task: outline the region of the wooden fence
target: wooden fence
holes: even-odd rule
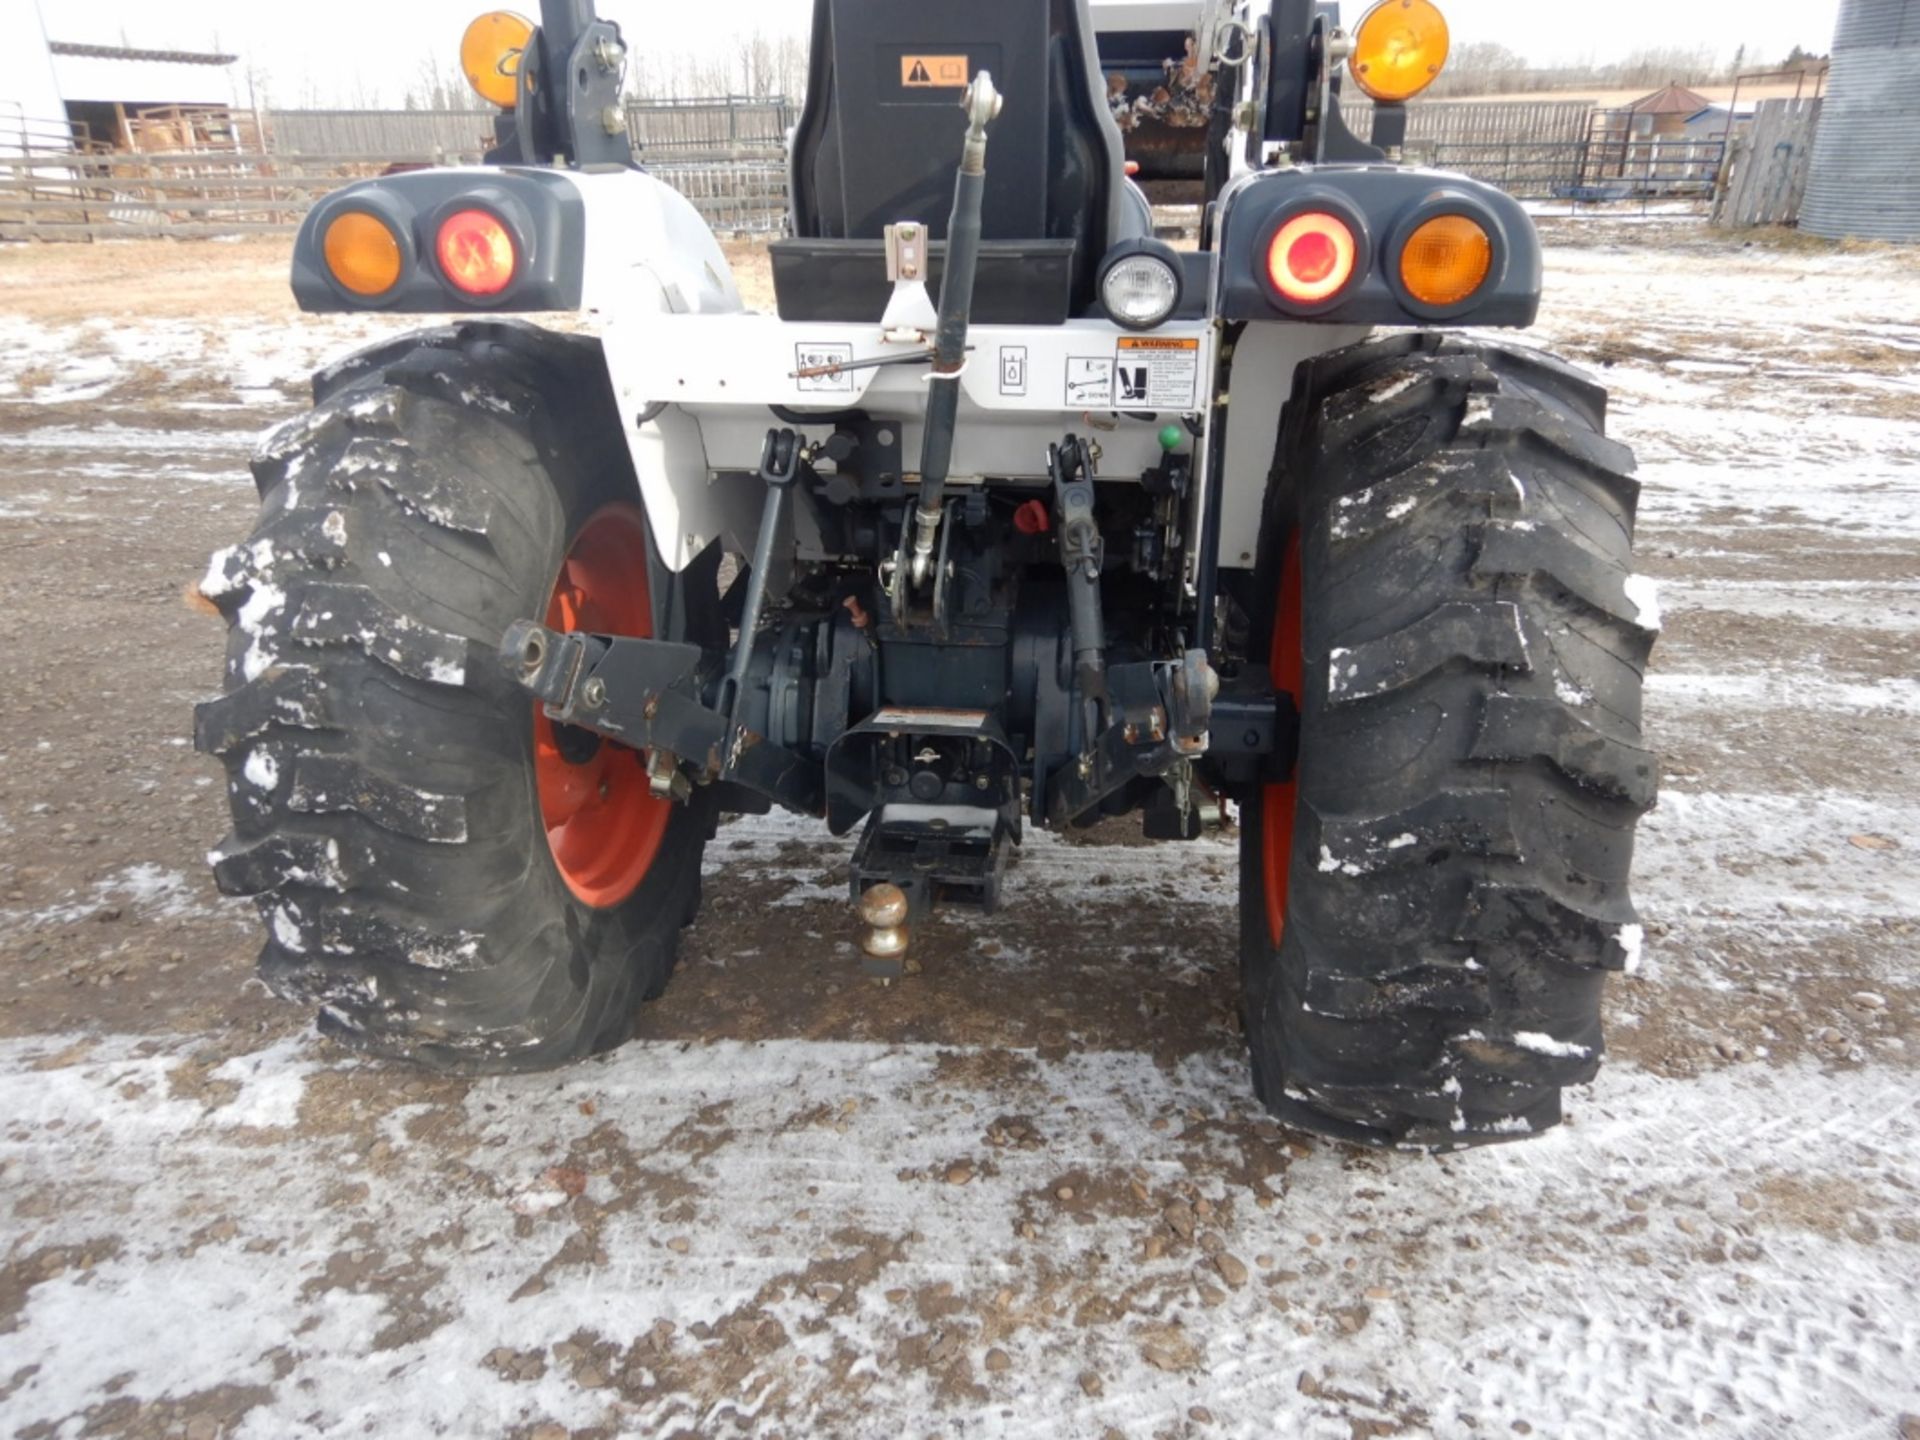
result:
[[[1716,226],[1740,228],[1762,225],[1787,225],[1796,223],[1807,182],[1808,170],[1823,101],[1816,99],[1762,101],[1752,124],[1732,141],[1710,220]]]
[[[382,110],[278,110],[267,113],[268,148],[276,155],[302,157],[347,155],[386,160],[403,156],[442,157],[446,162],[477,161],[493,142],[495,109],[436,111]]]
[[[1585,140],[1593,108],[1587,101],[1469,102],[1421,102],[1408,107],[1408,137],[1409,145],[1560,144]],[[1374,107],[1363,100],[1342,99],[1342,111],[1350,128],[1363,140],[1370,134]]]
[[[454,161],[477,161],[493,141],[495,110],[475,109],[447,111],[389,110],[276,110],[267,115],[268,149],[279,155],[353,155],[375,158],[422,154]],[[778,157],[783,154],[786,133],[797,117],[797,109],[782,98],[717,97],[708,99],[629,101],[625,109],[629,134],[637,154],[644,160],[703,161]]]
[[[180,237],[290,233],[316,201],[354,179],[377,175],[393,167],[432,164],[448,157],[417,153],[374,160],[359,154],[262,155],[197,153],[180,155],[40,151],[0,156],[0,241]],[[674,161],[647,167],[686,196],[717,230],[756,233],[778,230],[786,211],[785,162],[760,160]]]
[[[97,239],[107,237],[196,236],[285,232],[293,228],[316,200],[355,177],[379,173],[385,167],[358,156],[309,156],[292,158],[241,153],[160,155],[129,152],[83,154],[42,151],[21,155],[0,154],[0,239]]]

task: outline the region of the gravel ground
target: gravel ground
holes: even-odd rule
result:
[[[1914,960],[1919,913],[1920,265],[1897,253],[1727,242],[1681,226],[1551,226],[1549,300],[1540,335],[1615,387],[1615,432],[1640,450],[1644,564],[1664,582],[1667,626],[1648,694],[1666,794],[1645,828],[1639,892],[1650,938],[1645,966],[1610,996],[1611,1064],[1558,1132],[1528,1145],[1449,1159],[1360,1153],[1281,1130],[1251,1104],[1235,1016],[1232,844],[1029,843],[997,917],[947,916],[926,928],[918,973],[888,987],[860,977],[840,884],[846,847],[779,817],[729,824],[709,852],[708,907],[636,1044],[558,1075],[465,1083],[362,1064],[311,1038],[306,1018],[250,981],[252,912],[214,893],[201,856],[226,827],[217,769],[189,749],[190,706],[218,683],[221,629],[181,599],[211,549],[244,533],[254,504],[243,458],[262,427],[299,409],[303,372],[392,322],[293,317],[267,245],[0,251],[0,596],[14,618],[0,733],[0,1433],[22,1437],[812,1435],[1212,1436],[1557,1435],[1920,1436],[1920,990]]]

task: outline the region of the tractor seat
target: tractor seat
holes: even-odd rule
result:
[[[815,0],[807,98],[792,144],[790,190],[792,237],[771,246],[779,312],[785,319],[875,319],[887,300],[882,231],[890,222],[917,221],[933,236],[932,267],[936,283],[965,127],[960,101],[970,77],[985,68],[1005,102],[989,133],[981,254],[973,318],[982,323],[1055,323],[1092,305],[1100,259],[1119,240],[1152,234],[1151,209],[1126,175],[1122,138],[1109,110],[1085,0]]]

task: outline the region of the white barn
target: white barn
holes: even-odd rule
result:
[[[217,117],[244,104],[231,54],[94,43],[60,36],[60,10],[33,0],[0,0],[0,34],[9,37],[0,50],[0,153],[54,147],[70,134],[115,148],[135,148],[143,115],[177,111]],[[204,119],[172,122],[181,143],[189,146],[206,138]]]

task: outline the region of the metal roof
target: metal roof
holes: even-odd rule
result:
[[[1692,115],[1712,106],[1712,102],[1705,97],[1676,83],[1646,96],[1626,107],[1630,114],[1669,114]]]
[[[238,57],[232,54],[144,49],[50,41],[48,47],[51,54],[97,59],[194,65],[221,66],[233,63]]]

